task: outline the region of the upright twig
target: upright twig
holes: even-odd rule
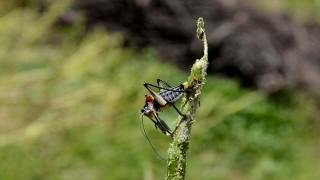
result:
[[[179,116],[177,120],[177,126],[174,133],[173,137],[173,141],[170,145],[168,150],[167,171],[167,175],[166,179],[169,180],[173,179],[177,180],[181,180],[185,178],[186,170],[186,156],[189,146],[190,139],[191,133],[191,128],[194,121],[194,118],[197,107],[200,105],[200,99],[203,85],[205,81],[206,70],[208,65],[208,47],[206,37],[204,30],[204,23],[203,18],[199,18],[197,22],[197,37],[204,42],[204,56],[200,60],[196,60],[191,70],[191,73],[188,79],[189,87],[193,88],[188,94],[187,92],[182,101],[182,105],[181,112],[187,116]]]

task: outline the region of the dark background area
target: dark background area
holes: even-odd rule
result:
[[[72,23],[72,19],[76,11],[84,11],[86,18],[86,27],[90,29],[98,25],[106,27],[109,32],[122,32],[125,37],[125,44],[131,48],[138,49],[152,46],[162,58],[172,62],[184,70],[188,71],[195,59],[202,54],[201,44],[194,35],[195,26],[189,26],[202,16],[206,21],[206,31],[208,36],[210,65],[209,70],[211,74],[231,76],[240,79],[244,86],[254,86],[269,92],[275,92],[289,86],[311,87],[319,91],[320,85],[320,53],[318,49],[320,45],[320,29],[316,23],[306,23],[294,21],[292,17],[282,12],[263,11],[258,6],[243,0],[229,0],[225,1],[219,0],[202,0],[196,1],[190,0],[178,1],[158,0],[138,0],[134,1],[120,0],[112,0],[84,1],[78,0],[72,9],[66,12],[61,18],[61,22]]]

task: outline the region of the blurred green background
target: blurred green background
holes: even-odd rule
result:
[[[141,85],[145,82],[156,83],[156,78],[161,78],[174,85],[184,82],[189,74],[158,58],[151,48],[139,53],[123,48],[121,34],[109,34],[104,30],[99,28],[84,36],[84,29],[81,20],[70,27],[52,28],[54,21],[69,5],[68,1],[59,0],[40,16],[35,5],[21,7],[18,1],[0,1],[0,178],[5,180],[16,179],[38,180],[43,179],[82,179],[86,180],[97,179],[164,179],[167,164],[154,153],[140,129],[140,110],[144,103],[144,94],[149,92]],[[317,109],[313,100],[307,93],[292,89],[270,96],[252,89],[243,89],[236,80],[208,77],[204,89],[201,103],[193,129],[188,160],[187,179],[235,179],[270,180],[274,179],[289,180],[320,180],[319,127],[313,125],[314,113]],[[171,140],[154,127],[152,122],[145,118],[145,128],[150,139],[161,146],[154,146],[159,154],[165,158],[167,148]],[[304,3],[306,7],[313,8],[319,1],[288,1],[282,0],[282,6],[291,8]],[[171,109],[160,115],[171,126],[178,113]]]

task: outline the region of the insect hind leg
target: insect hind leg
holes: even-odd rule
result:
[[[172,102],[171,104],[174,108],[179,114],[180,115],[185,117],[186,115],[182,113],[181,112]]]
[[[159,87],[163,87],[161,83],[162,82],[163,83],[170,88],[173,86],[170,85],[165,81],[159,78],[158,77],[157,82]],[[162,90],[160,89],[159,89],[160,91]]]
[[[149,83],[145,83],[144,86],[148,89],[149,86],[161,89],[174,92],[189,92],[190,90],[189,89],[185,90],[175,90],[168,88],[166,88],[154,85]]]

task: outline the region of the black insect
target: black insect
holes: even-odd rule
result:
[[[157,79],[158,86],[152,84],[146,83],[144,85],[148,90],[151,94],[149,95],[145,95],[146,99],[146,103],[142,109],[141,110],[141,117],[146,116],[151,119],[154,123],[156,128],[161,130],[164,134],[172,136],[172,132],[166,123],[159,117],[158,112],[161,112],[171,106],[173,106],[178,113],[182,116],[184,116],[178,109],[175,105],[175,104],[182,96],[184,92],[189,92],[188,86],[188,82],[185,82],[177,86],[172,87],[166,82],[160,79]],[[159,93],[155,92],[151,87],[154,87],[159,89]],[[164,88],[162,84],[162,83],[169,87],[168,88]]]

